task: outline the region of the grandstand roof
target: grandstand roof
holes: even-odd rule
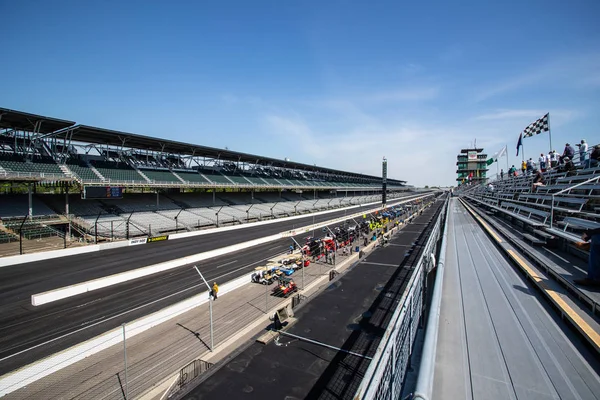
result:
[[[227,150],[163,139],[82,125],[78,125],[56,133],[56,138],[68,138],[72,132],[72,141],[115,146],[122,146],[130,148],[185,155],[205,156],[211,158],[235,162],[246,162],[263,165],[332,173],[364,178],[381,178],[372,176],[325,168],[312,165],[283,160]],[[405,181],[393,180],[399,182]]]
[[[0,108],[0,129],[11,129],[20,130],[45,134],[57,131],[66,128],[75,124],[73,121],[64,120],[33,114],[2,108]],[[36,131],[36,123],[41,122],[38,129]]]

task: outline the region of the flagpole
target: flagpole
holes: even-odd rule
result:
[[[548,127],[549,137],[550,151],[552,151],[553,150],[552,145],[551,133],[550,124],[550,117],[548,112]]]
[[[508,154],[507,143],[505,146],[505,152],[507,167],[507,173],[509,169],[509,161]]]

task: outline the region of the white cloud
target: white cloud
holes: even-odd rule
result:
[[[474,100],[478,102],[502,94],[536,84],[548,79],[551,75],[551,71],[539,69],[533,72],[507,79],[499,83],[488,85],[478,89],[474,96]]]
[[[497,82],[477,87],[473,94],[473,99],[478,102],[503,94],[531,87],[542,84],[546,87],[553,86],[569,87],[572,88],[581,87],[587,82],[598,82],[598,72],[600,68],[600,53],[595,52],[591,53],[556,57],[550,61],[546,62],[540,62],[534,65],[524,68],[524,72],[511,77],[498,79]]]
[[[458,143],[462,143],[466,146],[469,139],[468,134],[462,131],[398,123],[387,125],[380,122],[371,126],[339,126],[336,131],[321,130],[318,123],[308,124],[305,119],[272,114],[265,117],[264,122],[272,137],[295,152],[293,160],[305,163],[379,176],[381,172],[381,160],[384,155],[388,158],[389,178],[408,180],[410,184],[421,186],[426,185],[448,185],[454,182],[455,170],[454,166]]]
[[[526,122],[527,121],[532,122],[549,112],[551,121],[553,123],[564,123],[578,117],[583,115],[582,111],[563,109],[546,110],[538,109],[501,109],[488,113],[479,115],[471,118],[476,121],[507,121],[511,122],[514,120]]]

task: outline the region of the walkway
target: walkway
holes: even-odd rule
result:
[[[523,278],[495,247],[493,243],[460,203],[455,200],[450,209],[447,252],[436,359],[433,399],[600,399],[600,363],[574,332],[549,309],[539,293]]]

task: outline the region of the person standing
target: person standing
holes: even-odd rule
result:
[[[539,159],[538,158],[539,166],[540,170],[543,172],[547,171],[546,170],[546,158],[544,154],[542,153],[541,152]]]
[[[584,242],[590,242],[590,249],[588,261],[588,266],[587,277],[583,279],[575,279],[573,283],[583,286],[589,286],[600,287],[600,228],[586,230],[582,236]]]
[[[532,158],[530,158],[526,163],[526,170],[528,175],[532,173],[533,172],[534,164]]]
[[[216,300],[218,296],[219,287],[216,282],[214,282],[212,288],[211,293],[210,293],[213,298],[213,300]]]
[[[586,139],[582,139],[580,144],[577,144],[578,148],[579,146],[580,163],[584,169],[589,167],[587,160],[587,157],[588,145],[585,140]]]
[[[565,158],[569,158],[572,161],[575,153],[573,147],[568,143],[566,143],[562,156],[559,159],[560,162],[563,163],[565,159]]]
[[[521,165],[522,175],[525,175],[525,173],[527,169],[527,164],[525,160],[523,160]]]
[[[558,155],[555,149],[551,153],[551,166],[552,168],[556,168],[558,164]]]

